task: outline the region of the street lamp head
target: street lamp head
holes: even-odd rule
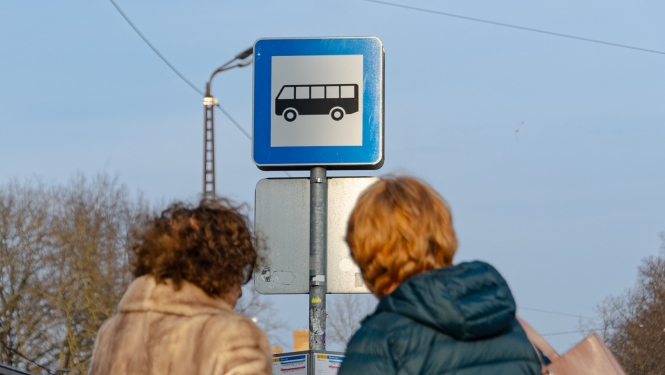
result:
[[[235,58],[241,60],[246,58],[253,54],[253,47],[249,47],[249,48],[240,53],[235,56]]]
[[[231,65],[234,61],[239,60],[243,60],[252,55],[253,53],[253,47],[251,47],[238,54],[231,60],[221,66],[216,70],[212,74],[208,82],[210,83],[215,75],[223,71],[238,67],[244,67],[251,64],[252,60],[246,61],[242,61],[233,65]],[[208,91],[205,95],[209,95]]]

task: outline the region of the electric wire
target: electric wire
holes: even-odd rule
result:
[[[222,107],[218,104],[216,104],[216,105],[229,120],[236,125],[241,132],[250,140],[252,139],[250,134],[244,130],[228,112]]]
[[[23,354],[19,351],[13,348],[8,345],[2,340],[0,340],[0,344],[6,348],[10,351],[18,355],[31,363],[44,370],[50,375],[57,375],[53,372],[48,368],[40,364],[29,358]]]
[[[533,308],[520,306],[519,309],[528,311],[544,313],[555,315],[565,316],[579,318],[583,318],[589,320],[599,320],[598,318],[594,318],[581,315],[559,312],[542,309]]]
[[[219,108],[222,112],[239,130],[251,141],[252,139],[249,133],[245,131],[245,129],[241,127],[233,117],[222,107],[218,104],[214,105]],[[293,177],[290,173],[286,171],[281,171],[289,177]]]
[[[139,36],[168,67],[173,71],[185,82],[193,89],[198,92],[202,97],[205,94],[199,89],[172,65],[157,49],[143,34],[135,25],[124,12],[117,4],[114,0],[109,0],[125,20]]]
[[[541,336],[554,336],[559,335],[578,334],[585,333],[585,331],[579,330],[574,330],[576,331],[571,331],[557,332],[541,334]]]
[[[622,44],[572,35],[533,28],[483,19],[444,12],[428,9],[378,0],[363,0],[363,1],[390,6],[417,11],[465,20],[477,22],[532,32],[571,39],[617,47],[664,55],[665,55],[665,51],[661,51]]]
[[[586,334],[585,333],[604,330],[604,331],[611,330],[615,330],[618,328],[611,327],[599,328],[601,327],[598,327],[594,328],[582,330],[565,331],[541,334],[541,336],[547,336],[564,335],[578,333]]]
[[[198,88],[190,81],[172,64],[166,58],[147,38],[129,18],[114,0],[109,0],[115,8],[136,33],[151,49],[165,64],[189,86],[203,97],[206,96],[204,92]],[[251,135],[218,103],[215,106],[251,141],[252,139]],[[288,177],[293,177],[290,173],[283,171]]]
[[[151,49],[166,65],[188,85],[203,97],[206,96],[204,92],[198,88],[179,71],[147,38],[130,19],[114,0],[109,0],[119,13],[136,33]],[[251,140],[251,135],[234,119],[228,113],[221,105],[217,104],[216,107],[221,110],[224,115],[249,139]]]

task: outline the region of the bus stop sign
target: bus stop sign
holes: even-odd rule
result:
[[[332,169],[377,169],[382,166],[384,158],[383,136],[384,128],[383,93],[384,83],[384,54],[381,40],[375,37],[260,39],[254,45],[254,72],[253,161],[262,170],[308,169],[314,166],[322,166]]]

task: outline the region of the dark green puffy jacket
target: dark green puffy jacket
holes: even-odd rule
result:
[[[375,312],[363,321],[360,328],[350,341],[339,374],[382,375],[400,374],[409,375],[425,374],[490,375],[540,375],[540,362],[533,348],[515,317],[516,306],[508,285],[496,269],[486,263],[476,261],[434,270],[411,277],[398,286],[392,293],[382,298]]]

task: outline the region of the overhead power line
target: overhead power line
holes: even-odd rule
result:
[[[581,330],[580,330],[576,330],[574,331],[570,331],[558,332],[541,334],[541,336],[554,336],[559,335],[578,334],[582,334],[586,332]]]
[[[517,25],[471,17],[455,14],[416,7],[378,0],[365,0],[363,1],[379,4],[417,11],[449,17],[499,26],[543,34],[594,43],[629,49],[658,54],[665,55],[665,51],[649,49],[628,45],[583,37],[544,30],[521,26]]]
[[[125,20],[139,36],[160,58],[163,62],[185,82],[193,89],[198,92],[201,96],[205,96],[204,95],[203,91],[199,89],[172,65],[143,34],[128,17],[124,12],[117,4],[114,0],[109,0]]]
[[[218,104],[216,104],[216,108],[217,106],[222,112],[231,122],[235,124],[238,129],[250,140],[252,139],[250,134],[249,133],[245,131],[245,129],[241,127],[233,117],[222,107]]]
[[[109,0],[119,13],[138,35],[165,64],[189,86],[203,97],[205,96],[204,92],[198,88],[189,80],[172,64],[168,60],[147,38],[129,18],[123,10],[118,5],[114,0]],[[218,103],[215,106],[239,129],[251,142],[252,138],[251,135]],[[289,172],[283,171],[288,177],[293,177]]]
[[[536,312],[545,313],[555,315],[565,316],[579,318],[583,318],[589,320],[600,320],[597,318],[588,317],[581,315],[579,315],[568,313],[559,312],[542,309],[534,308],[520,306],[519,305],[518,310],[524,310]]]
[[[205,96],[204,92],[198,88],[179,71],[147,38],[129,18],[114,0],[109,0],[120,14],[136,33],[152,50],[167,66],[187,84],[194,90],[202,96]],[[251,135],[234,119],[227,112],[221,105],[217,104],[216,107],[218,107],[227,118],[249,139],[251,140]]]

